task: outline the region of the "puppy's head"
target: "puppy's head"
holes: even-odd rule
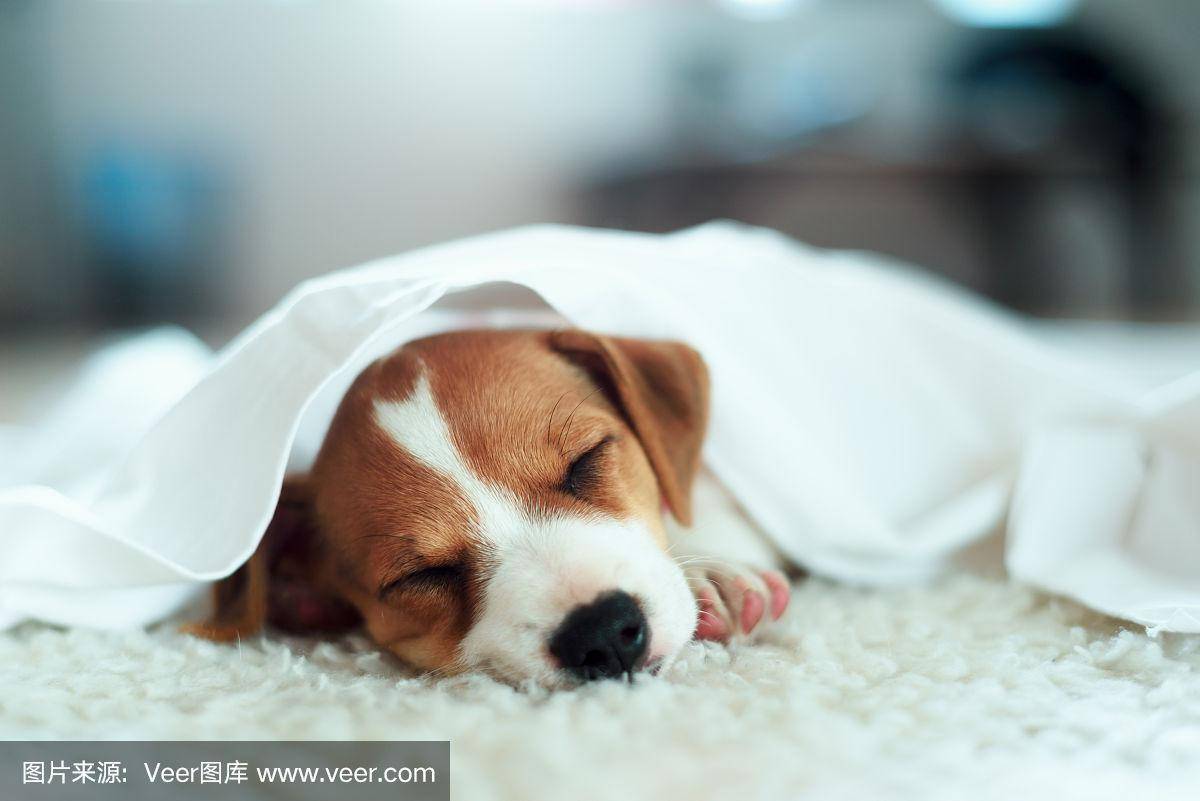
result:
[[[681,571],[666,552],[663,507],[686,525],[707,415],[708,385],[704,364],[692,349],[677,343],[611,338],[574,331],[458,332],[415,341],[365,369],[345,395],[310,474],[288,480],[264,542],[248,564],[216,587],[217,613],[203,632],[218,638],[250,633],[267,621],[291,632],[338,631],[361,623],[377,643],[418,668],[451,672],[480,668],[512,682],[531,680],[548,686],[629,674],[672,657],[693,633],[697,611]]]

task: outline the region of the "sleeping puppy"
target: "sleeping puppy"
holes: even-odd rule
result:
[[[412,342],[364,369],[342,400],[310,473],[286,480],[274,518],[253,558],[215,588],[215,614],[195,632],[224,641],[255,632],[267,623],[290,632],[331,634],[362,625],[378,645],[418,668],[443,673],[482,669],[505,681],[553,687],[659,669],[693,636],[721,640],[760,630],[787,606],[788,584],[774,568],[778,560],[714,481],[698,474],[708,410],[708,375],[699,354],[680,343],[613,338],[577,331],[457,331]],[[704,519],[693,527],[693,505]]]

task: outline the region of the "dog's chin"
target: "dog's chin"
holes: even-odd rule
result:
[[[534,691],[549,691],[572,690],[595,682],[588,682],[571,672],[548,664],[539,665],[534,668],[500,660],[494,660],[476,666],[476,670],[494,680],[519,690]],[[670,654],[647,660],[639,669],[624,677],[625,682],[632,684],[656,679],[668,670],[678,656],[679,648]]]

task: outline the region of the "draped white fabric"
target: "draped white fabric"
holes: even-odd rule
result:
[[[31,430],[0,434],[0,627],[30,618],[75,625],[120,627],[146,624],[172,613],[206,582],[228,574],[250,555],[270,518],[285,468],[310,460],[340,394],[367,361],[416,336],[464,326],[571,323],[603,332],[687,340],[704,354],[713,376],[714,398],[706,461],[786,555],[820,574],[865,583],[917,580],[940,572],[967,545],[1006,525],[1005,561],[1011,576],[1157,630],[1200,631],[1200,373],[1150,393],[1083,370],[1029,338],[1019,322],[940,283],[865,255],[812,250],[767,230],[717,223],[667,236],[556,227],[524,228],[421,250],[306,281],[217,355],[178,330],[145,335],[97,357],[62,404]],[[527,286],[549,307],[542,313],[489,308],[484,300],[498,283]]]

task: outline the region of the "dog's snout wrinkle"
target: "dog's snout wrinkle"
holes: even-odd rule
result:
[[[569,612],[551,637],[549,647],[551,653],[565,670],[586,681],[625,676],[632,680],[633,673],[642,667],[645,660],[649,635],[647,620],[637,601],[628,593],[618,590],[605,593],[590,603],[578,606]]]

